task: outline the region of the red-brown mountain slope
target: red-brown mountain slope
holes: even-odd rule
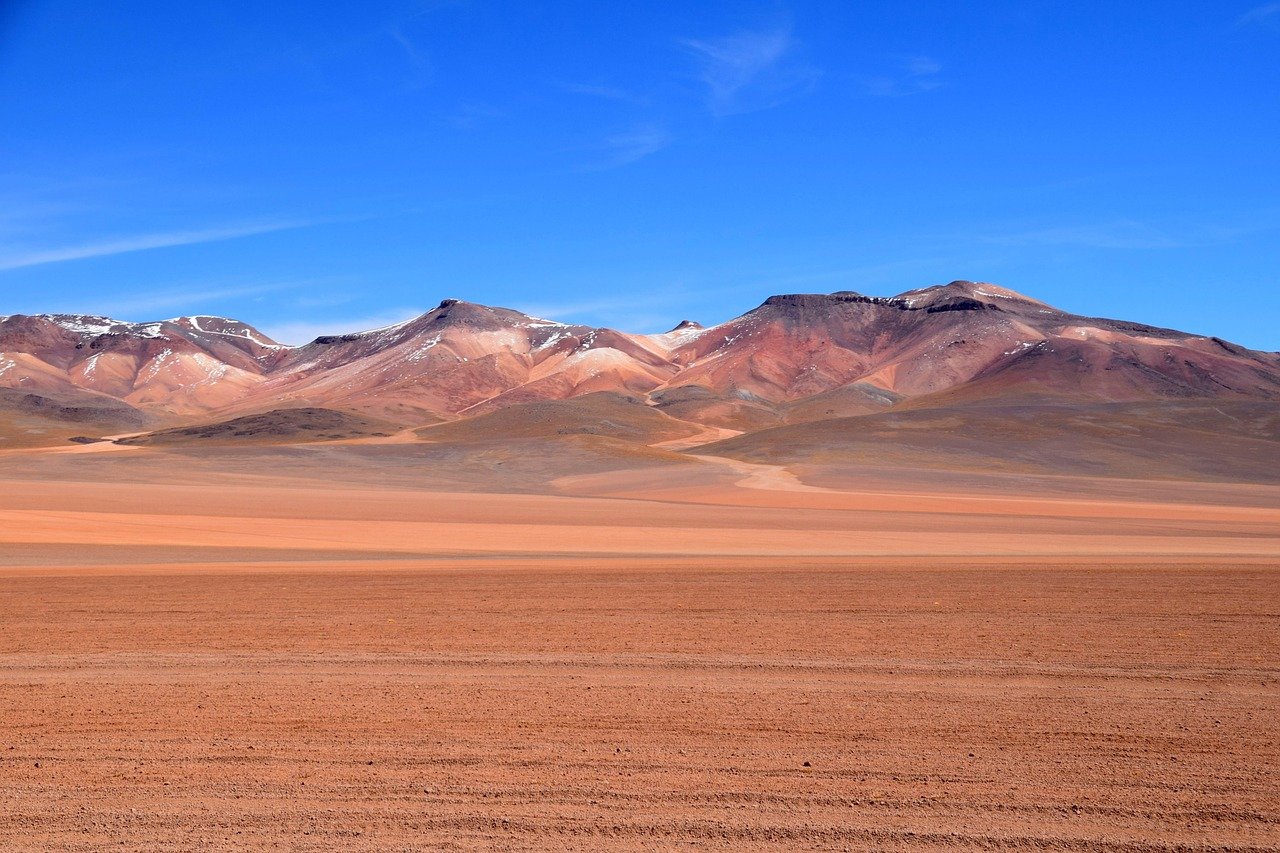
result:
[[[775,296],[738,318],[707,328],[686,321],[665,334],[641,335],[539,319],[516,311],[449,300],[418,318],[383,329],[323,337],[301,347],[281,346],[242,322],[197,316],[137,325],[98,317],[54,315],[0,317],[0,387],[35,394],[86,394],[126,404],[160,423],[196,423],[291,407],[320,407],[368,413],[409,425],[493,412],[511,405],[609,392],[638,397],[676,419],[744,431],[900,409],[1013,402],[1131,402],[1169,399],[1280,400],[1280,355],[1251,350],[1213,338],[1126,322],[1073,315],[995,285],[959,281],[884,298],[848,292]]]

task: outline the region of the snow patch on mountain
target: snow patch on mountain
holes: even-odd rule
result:
[[[154,380],[159,373],[174,354],[172,350],[166,348],[162,352],[149,362],[145,374],[140,373],[138,379],[139,384]]]
[[[205,315],[193,315],[185,317],[171,319],[164,322],[179,324],[184,322],[190,325],[192,329],[200,333],[245,339],[260,346],[271,349],[287,349],[292,348],[271,341],[260,336],[251,328],[244,324],[224,318]],[[230,331],[207,328],[201,321],[214,321],[223,323],[239,328]]]
[[[441,343],[443,335],[440,332],[433,337],[424,342],[408,355],[405,360],[409,362],[417,362],[426,358],[430,350]]]
[[[94,376],[99,361],[102,355],[101,353],[97,353],[89,358],[85,363],[82,374],[83,378],[90,381]]]
[[[553,346],[562,340],[571,337],[571,332],[567,326],[556,332],[541,343],[532,348],[531,352],[540,352]]]
[[[71,315],[43,314],[36,317],[51,322],[65,330],[83,337],[96,337],[112,334],[126,334],[144,338],[163,338],[162,323],[130,323],[96,315]]]

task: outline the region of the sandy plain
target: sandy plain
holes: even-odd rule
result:
[[[1221,484],[824,472],[707,459],[606,473],[579,469],[492,478],[492,490],[406,455],[399,469],[322,449],[176,457],[156,450],[102,448],[85,453],[15,452],[0,458],[0,850],[658,850],[675,849],[1255,851],[1280,847],[1280,488]],[[412,453],[387,444],[368,453]]]

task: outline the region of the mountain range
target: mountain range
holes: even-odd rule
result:
[[[17,315],[0,318],[0,436],[11,446],[97,435],[185,429],[249,418],[263,424],[330,424],[311,430],[317,435],[345,435],[334,417],[381,432],[440,425],[440,436],[526,434],[534,422],[541,430],[631,436],[633,440],[722,439],[759,454],[761,436],[771,451],[794,454],[816,430],[825,446],[870,435],[857,419],[878,416],[899,434],[938,419],[938,412],[965,412],[966,424],[1008,410],[1067,413],[1144,410],[1157,419],[1188,405],[1197,411],[1242,406],[1269,422],[1280,394],[1280,354],[1251,350],[1224,340],[1130,322],[1075,315],[993,284],[956,281],[883,298],[851,292],[779,295],[727,322],[707,327],[685,320],[663,334],[638,334],[537,318],[512,310],[448,299],[419,317],[386,328],[320,337],[302,346],[284,346],[244,322],[217,317],[192,316],[142,324],[80,315]]]

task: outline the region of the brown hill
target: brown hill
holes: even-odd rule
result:
[[[704,445],[690,452],[772,464],[853,465],[1021,473],[1073,474],[1118,477],[1280,483],[1280,405],[1268,402],[1236,401],[1164,401],[1158,402],[1062,405],[976,406],[894,411],[783,426]]]
[[[436,442],[487,441],[520,438],[538,438],[574,435],[600,436],[646,445],[694,435],[700,432],[697,426],[668,416],[637,397],[607,392],[599,392],[568,400],[552,400],[512,405],[494,412],[425,428],[416,432],[423,439]]]
[[[145,414],[117,400],[77,389],[66,389],[39,394],[15,389],[0,388],[0,449],[59,444],[75,436],[116,434],[138,430],[146,426],[148,419]]]
[[[288,444],[383,436],[391,435],[398,427],[387,422],[352,413],[318,408],[297,408],[276,410],[203,425],[167,429],[116,440],[117,444],[146,446],[200,444]]]

